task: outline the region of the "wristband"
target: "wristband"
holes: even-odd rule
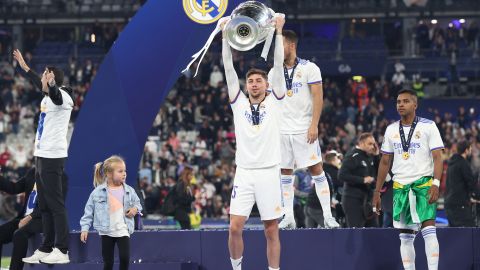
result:
[[[440,180],[436,179],[434,179],[432,183],[432,185],[434,185],[438,187],[440,186]]]

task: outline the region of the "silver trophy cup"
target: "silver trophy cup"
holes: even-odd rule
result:
[[[275,12],[262,3],[255,1],[246,1],[234,9],[231,15],[231,19],[225,27],[226,35],[228,42],[232,48],[241,51],[247,51],[253,48],[258,44],[266,40],[267,37],[270,30],[274,28],[272,22]]]

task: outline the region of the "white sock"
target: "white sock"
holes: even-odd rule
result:
[[[400,233],[400,238],[401,244],[400,249],[402,261],[405,270],[415,270],[415,253],[414,244],[415,234],[404,233]]]
[[[315,184],[315,188],[317,196],[318,197],[323,211],[323,215],[326,220],[326,218],[330,218],[332,217],[331,208],[331,202],[330,191],[327,178],[324,171],[321,174],[316,176],[312,176],[313,181],[314,179]]]
[[[230,258],[233,270],[241,270],[241,268],[243,256],[238,259],[234,259]]]
[[[280,270],[280,268],[276,268],[268,267],[269,270]]]
[[[438,268],[439,256],[439,245],[436,233],[436,228],[433,226],[427,226],[421,230],[424,239],[425,245],[425,250],[427,258],[428,265],[428,269],[431,270],[437,270]]]
[[[284,206],[285,218],[294,217],[293,209],[294,195],[293,181],[294,177],[293,175],[281,175],[282,190],[283,192]]]

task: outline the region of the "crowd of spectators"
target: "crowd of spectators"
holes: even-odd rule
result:
[[[195,200],[193,209],[199,216],[213,218],[227,218],[233,178],[235,171],[235,138],[232,116],[217,42],[212,45],[213,51],[207,54],[200,67],[199,73],[195,78],[189,71],[175,83],[154,121],[144,151],[138,174],[138,182],[145,195],[146,210],[148,214],[159,214],[164,199],[177,180],[179,173],[185,166],[193,165],[195,174],[193,181]],[[355,77],[346,81],[324,78],[324,106],[319,128],[319,138],[323,153],[334,149],[343,155],[353,147],[356,136],[362,132],[372,132],[379,143],[383,140],[382,136],[387,126],[395,117],[388,118],[385,112],[385,106],[394,106],[394,100],[397,89],[391,82]],[[1,61],[0,66],[0,157],[1,174],[15,178],[22,174],[31,164],[33,137],[41,94],[33,88],[18,69],[11,62]],[[441,113],[433,108],[431,113],[441,132],[447,148],[443,155],[445,159],[450,157],[457,141],[464,139],[473,142],[473,157],[471,162],[477,176],[480,169],[480,129],[479,112],[469,108],[459,107],[457,113]],[[75,108],[72,114],[72,126],[78,114],[84,98],[96,73],[97,64],[89,60],[81,63],[72,58],[66,73],[69,83],[75,90]],[[254,67],[257,63],[249,58],[247,54],[234,52],[233,59],[239,78],[244,78],[249,68]],[[2,197],[9,203],[1,203],[0,217],[6,218],[14,212],[16,197]],[[35,59],[30,55],[26,54],[27,62]],[[242,89],[245,81],[241,79]]]
[[[5,61],[0,61],[0,171],[1,175],[10,179],[17,179],[24,174],[33,165],[33,147],[34,137],[38,120],[40,102],[43,97],[40,91],[34,88],[24,75],[21,70],[10,62]],[[71,123],[72,128],[85,96],[96,73],[97,65],[88,60],[83,63],[77,63],[72,61],[70,66],[71,70],[65,71],[66,75],[70,74],[68,84],[74,88],[75,106],[72,112]],[[7,219],[15,214],[15,207],[21,202],[22,198],[17,198],[0,194],[0,219]],[[32,57],[28,52],[24,58],[30,63]]]
[[[225,218],[228,211],[229,199],[234,171],[235,138],[231,110],[228,104],[227,91],[222,72],[218,70],[221,64],[216,54],[210,54],[201,66],[199,75],[194,78],[188,75],[180,78],[170,93],[155,120],[144,153],[140,167],[139,179],[147,197],[147,211],[154,213],[160,209],[163,199],[174,184],[179,170],[186,164],[192,164],[196,169],[195,212],[203,217]],[[388,119],[385,113],[385,106],[394,106],[397,88],[392,83],[379,80],[369,81],[362,77],[355,77],[345,82],[332,81],[327,78],[324,82],[324,106],[319,128],[319,138],[323,153],[334,149],[343,155],[355,145],[355,138],[362,132],[373,132],[377,142],[382,142],[385,129],[396,117]],[[471,141],[474,146],[472,164],[477,175],[480,169],[480,125],[478,112],[461,106],[456,113],[441,113],[435,109],[431,109],[430,113],[440,129],[447,148],[443,156],[447,160],[455,149],[455,143],[464,139]],[[244,77],[246,70],[253,64],[241,54],[234,54],[234,62],[240,78]]]
[[[453,57],[459,57],[459,50],[468,48],[473,49],[478,39],[480,33],[480,29],[477,21],[473,20],[467,21],[464,18],[459,20],[453,20],[448,23],[448,27],[443,27],[434,20],[435,24],[427,20],[420,20],[414,32],[413,37],[418,46],[418,52],[420,55],[425,54],[428,56],[447,56],[452,57],[452,53],[457,55]]]

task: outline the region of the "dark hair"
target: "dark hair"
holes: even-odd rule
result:
[[[338,156],[338,154],[336,153],[327,153],[325,156],[325,162],[330,162],[334,160],[334,158]]]
[[[472,145],[467,141],[464,140],[457,143],[457,153],[460,154],[460,155],[465,153],[465,151]]]
[[[364,132],[366,133],[361,133],[358,138],[358,141],[357,142],[359,143],[365,140],[370,137],[373,137],[373,134],[369,132]]]
[[[298,43],[298,37],[296,33],[294,31],[290,30],[284,30],[283,29],[282,34],[286,40],[288,40],[290,42],[295,43],[296,46]]]
[[[268,81],[268,77],[267,73],[263,70],[255,68],[253,68],[249,70],[248,71],[246,75],[247,80],[251,75],[257,74],[262,76],[266,81]]]
[[[46,69],[54,74],[55,78],[55,83],[56,81],[57,86],[59,86],[63,85],[64,78],[64,74],[63,71],[58,68],[54,66],[47,66]]]
[[[397,96],[401,94],[407,93],[413,96],[417,97],[417,95],[416,91],[409,89],[404,89],[400,90],[397,94]]]

